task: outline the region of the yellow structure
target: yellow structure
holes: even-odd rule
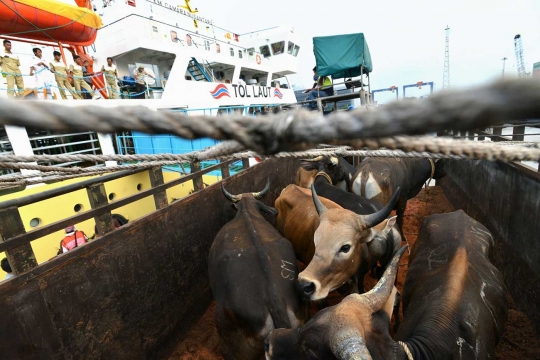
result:
[[[30,231],[75,215],[90,209],[90,205],[86,189],[82,189],[18,208],[26,231]],[[147,171],[103,183],[110,203],[151,188],[149,175]],[[30,242],[38,263],[45,262],[56,256],[65,232],[62,230]],[[156,207],[152,195],[114,210],[111,213],[119,214],[132,221],[154,211]],[[0,202],[23,197],[93,178],[94,177],[83,177],[85,178],[72,179],[56,183],[42,185],[0,197]],[[169,203],[174,199],[178,199],[187,196],[193,189],[193,181],[186,182],[166,190]],[[74,225],[89,237],[94,236],[95,222],[93,218]],[[181,177],[178,172],[163,172],[164,181],[168,182]],[[222,179],[220,176],[203,175],[204,184],[212,184]],[[5,272],[0,269],[0,282],[5,278]],[[5,258],[5,253],[0,253],[0,259]]]

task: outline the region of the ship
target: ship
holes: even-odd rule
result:
[[[52,74],[47,90],[39,87],[30,74],[34,47],[41,49],[46,63],[52,60],[53,51],[59,51],[68,68],[76,54],[90,63],[88,80],[102,99],[93,102],[102,106],[144,106],[153,110],[217,116],[232,113],[248,116],[262,115],[284,104],[297,102],[288,76],[297,73],[301,40],[292,27],[282,26],[241,34],[219,27],[216,19],[209,19],[188,0],[180,5],[158,0],[105,1],[96,9],[89,0],[8,0],[0,3],[0,38],[11,40],[14,54],[19,57],[25,86],[24,98],[33,99],[42,91],[46,92],[45,100],[72,107],[87,105],[90,100],[76,100],[67,92],[68,100],[62,100]],[[185,153],[214,145],[216,141],[211,139],[187,140],[168,135],[152,135],[136,132],[105,134],[91,132],[63,133],[10,126],[0,129],[0,154],[28,155],[41,154],[134,154]],[[82,190],[22,207],[20,212],[26,231],[31,231],[90,208],[86,191]],[[149,188],[150,180],[147,171],[105,182],[109,201],[115,201]],[[56,256],[64,231],[58,231],[31,242],[38,264]],[[7,201],[87,180],[88,176],[59,182],[35,185],[21,189],[2,191],[1,201]],[[129,221],[156,210],[152,198],[148,197],[120,208],[115,211]],[[100,71],[108,58],[112,58],[119,75],[116,91],[106,86],[106,75]],[[189,173],[189,164],[163,167],[163,178],[167,182]],[[186,183],[167,190],[168,202],[187,196],[194,187]],[[137,93],[134,84],[133,72],[141,66],[147,71],[144,93]],[[109,161],[105,165],[83,162],[39,163],[45,165],[98,167],[117,164]],[[94,219],[75,224],[90,237],[96,236]],[[203,175],[203,182],[208,185],[221,179],[220,170]],[[0,96],[6,97],[5,75],[0,82]],[[2,177],[8,178],[16,173],[3,169]],[[33,174],[34,170],[21,170],[21,174]],[[201,166],[212,166],[211,161]],[[250,159],[251,165],[258,160]]]

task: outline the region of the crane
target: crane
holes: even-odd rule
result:
[[[530,76],[530,73],[527,73],[525,67],[525,63],[524,59],[523,48],[522,39],[520,34],[516,34],[514,38],[514,42],[517,68],[519,78],[524,78]]]
[[[449,40],[450,28],[448,25],[445,29],[446,34],[445,51],[444,65],[443,80],[443,89],[446,89],[450,87],[450,69],[449,48]]]

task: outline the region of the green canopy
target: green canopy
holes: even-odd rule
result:
[[[361,71],[361,66],[364,65],[364,74],[372,72],[373,68],[369,49],[363,33],[352,34],[318,37],[313,37],[314,52],[316,60],[317,72],[319,76],[331,76],[337,79],[342,78],[359,76]]]

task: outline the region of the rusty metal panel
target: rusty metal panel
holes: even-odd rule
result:
[[[8,207],[10,208],[0,209],[0,242],[9,242],[9,239],[19,235],[25,234],[24,224],[23,223],[19,212],[16,207]],[[21,274],[37,266],[37,262],[31,245],[28,243],[6,251],[7,258],[14,274]]]
[[[161,167],[155,167],[149,170],[150,182],[153,188],[164,183],[163,173],[162,172]],[[154,198],[156,209],[161,209],[168,205],[167,195],[165,190],[158,192],[154,194]]]
[[[105,188],[102,182],[97,184],[94,184],[87,187],[87,191],[90,203],[92,209],[96,209],[100,207],[108,204],[108,200]],[[94,217],[96,224],[98,234],[102,236],[114,230],[114,225],[110,210],[105,213]]]
[[[202,176],[197,176],[193,179],[194,191],[196,192],[204,189],[204,185],[203,181]],[[192,162],[190,165],[191,173],[195,173],[200,171],[201,170],[201,166],[200,162]]]

